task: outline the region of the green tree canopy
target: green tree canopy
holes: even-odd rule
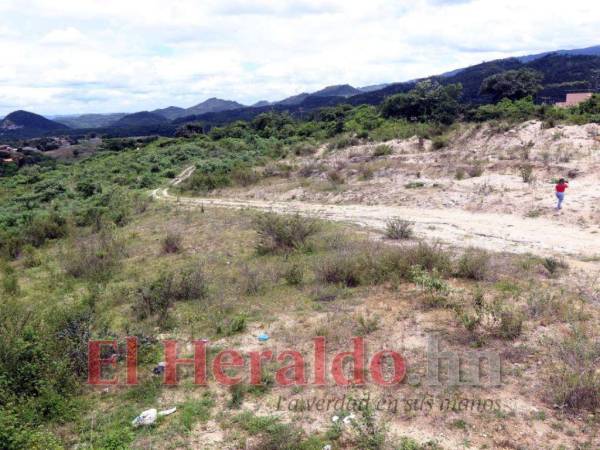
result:
[[[494,103],[506,98],[512,100],[518,100],[530,96],[535,96],[542,88],[541,83],[543,76],[541,73],[531,69],[521,69],[517,70],[509,70],[491,76],[484,79],[481,85],[480,94],[493,96]]]
[[[462,84],[452,84],[444,86],[435,81],[427,80],[417,83],[414,89],[406,93],[397,94],[386,98],[381,107],[381,112],[384,117],[403,118],[413,121],[425,122],[430,121],[448,124],[453,122],[459,114],[460,109],[460,105],[458,100],[462,92]]]

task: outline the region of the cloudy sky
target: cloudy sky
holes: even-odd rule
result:
[[[16,109],[25,109],[44,114],[136,111],[172,105],[190,106],[214,95],[248,104],[264,99],[275,100],[304,91],[316,90],[327,85],[347,83],[357,86],[404,80],[430,75],[496,58],[566,48],[576,48],[600,44],[600,10],[596,1],[513,0],[95,0],[0,0],[0,116]]]

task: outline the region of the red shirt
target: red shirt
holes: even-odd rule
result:
[[[565,192],[565,189],[568,188],[568,183],[565,182],[564,184],[559,184],[561,183],[556,184],[556,192],[561,192],[561,193]]]

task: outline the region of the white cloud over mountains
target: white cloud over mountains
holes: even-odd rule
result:
[[[597,31],[600,27],[600,8],[592,1],[490,0],[425,0],[409,1],[387,0],[283,0],[278,2],[263,0],[102,0],[1,0],[0,8],[0,115],[19,108],[47,114],[93,112],[134,111],[172,105],[189,106],[215,95],[249,104],[262,99],[274,100],[303,91],[315,90],[330,84],[347,83],[359,86],[417,78],[496,58],[566,48],[573,48],[599,44]]]

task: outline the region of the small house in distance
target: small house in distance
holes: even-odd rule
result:
[[[569,107],[576,106],[592,97],[593,93],[589,92],[583,92],[581,93],[567,93],[565,102],[557,102],[555,106],[565,108]]]

